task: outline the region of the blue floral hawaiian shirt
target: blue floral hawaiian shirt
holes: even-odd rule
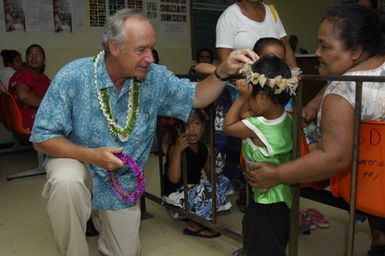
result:
[[[123,142],[109,132],[106,120],[101,111],[97,96],[93,68],[93,58],[89,57],[73,61],[62,68],[54,78],[40,106],[35,120],[32,135],[29,140],[38,143],[57,137],[65,137],[75,144],[90,148],[103,147],[123,147],[123,153],[128,154],[137,161],[142,170],[148,157],[154,137],[158,115],[175,117],[184,121],[188,120],[194,99],[196,83],[193,83],[186,79],[181,79],[162,65],[151,64],[147,74],[140,84],[140,104],[137,122],[129,137],[127,142]],[[136,204],[118,199],[112,190],[106,170],[92,164],[87,166],[94,178],[93,197],[92,207],[98,209],[118,209],[130,207]],[[121,127],[125,124],[128,110],[129,90],[131,79],[126,80],[120,92],[116,90],[107,72],[103,57],[98,65],[97,72],[98,88],[108,88],[112,111],[116,121]],[[136,190],[136,179],[130,170],[122,168],[118,173],[122,174],[120,180],[121,186],[130,193]]]

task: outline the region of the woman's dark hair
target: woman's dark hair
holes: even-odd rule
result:
[[[362,46],[364,52],[370,57],[376,55],[381,55],[385,54],[385,28],[384,24],[385,22],[384,13],[378,10],[374,11],[361,5],[355,4],[345,4],[336,6],[329,9],[324,19],[331,23],[333,26],[333,33],[335,37],[340,39],[346,50],[354,50],[361,46]]]
[[[285,51],[285,47],[282,41],[276,38],[268,37],[263,37],[265,38],[260,38],[255,44],[253,48],[253,51],[258,54],[260,54],[263,48],[268,45],[278,45],[282,47]]]
[[[199,50],[196,55],[196,60],[198,63],[200,56],[200,54],[203,52],[208,52],[210,56],[210,63],[212,63],[214,59],[214,56],[212,50],[208,48],[203,48]]]
[[[32,48],[39,48],[42,53],[44,61],[46,58],[45,52],[43,48],[43,47],[38,44],[33,44],[29,46],[26,51],[26,59],[28,55]],[[43,64],[40,71],[42,73],[44,73],[45,69],[45,64]]]
[[[5,67],[9,66],[15,58],[19,56],[21,57],[21,55],[18,51],[14,50],[2,50],[1,53],[1,55],[3,59],[3,63]]]
[[[252,71],[256,73],[263,74],[268,78],[273,78],[280,75],[284,78],[288,79],[292,77],[291,70],[284,61],[277,57],[273,55],[266,55],[257,60],[252,66]],[[284,90],[279,94],[274,94],[274,90],[270,87],[266,85],[267,86],[261,87],[260,83],[253,86],[252,97],[256,96],[258,92],[262,92],[269,96],[275,102],[282,105],[286,105],[289,101],[291,97],[288,91]]]

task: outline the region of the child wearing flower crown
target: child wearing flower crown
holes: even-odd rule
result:
[[[235,100],[225,118],[223,126],[223,132],[243,139],[242,148],[242,153],[246,163],[263,161],[278,164],[290,161],[292,156],[292,120],[285,110],[285,106],[295,92],[298,84],[298,74],[294,74],[284,61],[272,55],[267,55],[262,57],[251,66],[246,66],[242,71],[246,79],[236,81],[239,97]],[[244,254],[248,256],[254,255],[263,256],[272,255],[277,256],[284,255],[289,237],[289,222],[292,200],[291,187],[285,184],[280,184],[267,191],[262,191],[257,188],[253,188],[253,195],[246,210],[243,220]],[[240,121],[241,112],[246,103],[252,115]]]

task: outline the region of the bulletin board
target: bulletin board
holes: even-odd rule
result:
[[[227,7],[235,2],[234,0],[191,0],[191,34],[192,56],[194,60],[198,51],[203,48],[207,48],[211,49],[214,54],[215,58],[217,58],[216,55],[215,40],[216,42],[216,24],[219,17],[222,13]]]

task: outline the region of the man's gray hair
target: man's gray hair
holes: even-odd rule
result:
[[[121,9],[113,15],[109,17],[104,26],[103,33],[103,40],[102,45],[106,53],[109,53],[110,51],[108,44],[109,40],[115,43],[119,46],[123,45],[126,39],[126,34],[124,28],[124,24],[126,20],[133,17],[144,20],[148,19],[140,13],[136,13],[131,9]]]

